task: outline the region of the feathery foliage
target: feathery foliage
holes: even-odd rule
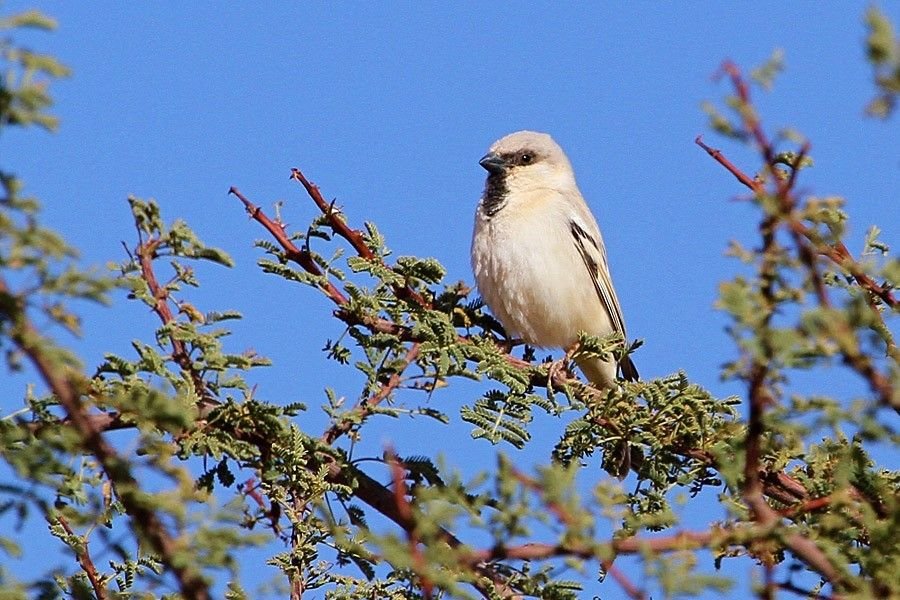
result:
[[[35,381],[18,409],[9,406],[0,419],[0,454],[16,479],[0,484],[0,514],[47,521],[47,533],[72,552],[76,564],[26,582],[0,566],[3,598],[123,598],[128,597],[251,598],[263,592],[243,590],[237,558],[245,548],[262,548],[292,599],[310,591],[329,598],[579,598],[586,581],[599,579],[637,599],[650,584],[668,597],[729,590],[733,584],[724,565],[740,559],[755,561],[766,574],[762,598],[779,587],[808,597],[887,598],[900,596],[899,475],[874,463],[873,446],[898,447],[900,358],[894,337],[900,264],[873,228],[856,254],[844,245],[848,216],[840,198],[806,196],[796,185],[811,162],[809,145],[795,134],[771,139],[753,105],[751,92],[771,88],[784,60],[778,52],[748,80],[729,62],[720,72],[731,90],[722,107],[704,104],[713,130],[756,151],[760,165],[748,173],[699,138],[696,143],[746,188],[758,216],[759,247],[729,247],[743,274],[721,283],[717,307],[727,315],[735,351],[722,368],[724,377],[742,384],[741,396],[718,398],[673,365],[672,374],[601,393],[507,337],[465,283],[445,281],[445,270],[436,259],[393,255],[374,222],[355,227],[361,216],[326,200],[298,169],[291,176],[321,214],[296,233],[235,189],[230,190],[264,231],[258,268],[264,273],[297,285],[295,294],[317,298],[315,319],[330,312],[345,328],[338,340],[324,340],[323,358],[363,376],[359,394],[348,400],[329,388],[320,402],[331,422],[326,431],[310,431],[301,417],[307,406],[257,397],[245,374],[270,363],[253,352],[228,351],[227,321],[241,317],[226,307],[194,307],[184,290],[202,285],[193,266],[200,261],[231,267],[226,251],[207,246],[183,220],[167,221],[154,201],[128,198],[138,237],[108,275],[82,268],[62,236],[41,226],[39,206],[13,175],[0,171],[0,339],[9,369],[32,369]],[[106,302],[117,289],[148,308],[160,321],[154,331],[132,332],[131,351],[88,368],[55,337],[58,329],[79,332],[78,301]],[[69,72],[61,63],[3,40],[0,126],[56,128],[47,83]],[[361,455],[359,440],[377,436],[384,417],[469,425],[473,450],[486,457],[478,468],[456,464],[436,447],[432,456],[403,456],[390,446],[377,455]],[[869,111],[884,116],[894,107],[898,46],[888,22],[874,8],[867,13],[869,55],[880,91]],[[723,510],[699,530],[682,525],[684,497],[716,497]],[[584,336],[575,356],[638,352],[639,342]],[[27,13],[0,21],[0,29],[54,26],[43,14]],[[827,381],[837,377],[855,379],[864,391],[851,400],[833,397]],[[16,556],[22,542],[0,531],[0,552]],[[642,561],[643,574],[630,573],[614,561],[630,554]],[[535,444],[537,425],[554,432],[550,445]],[[518,467],[523,448],[540,457],[534,467]],[[803,373],[816,374],[819,386],[794,383]],[[450,388],[475,391],[468,399],[446,393]],[[98,545],[112,558],[96,560]]]

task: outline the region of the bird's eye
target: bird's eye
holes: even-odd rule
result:
[[[523,164],[529,164],[533,162],[534,158],[533,154],[529,153],[522,153],[520,156],[520,162]]]

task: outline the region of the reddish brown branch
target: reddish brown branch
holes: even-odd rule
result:
[[[87,537],[76,535],[65,517],[58,515],[56,520],[69,536],[75,537],[79,538],[78,547],[74,549],[77,561],[87,577],[94,591],[97,600],[108,600],[107,586],[98,572],[94,564],[89,551]]]
[[[413,524],[412,528],[405,529],[407,536],[410,554],[413,562],[413,570],[418,576],[425,600],[430,600],[434,592],[433,585],[426,573],[426,561],[415,526],[414,514],[407,493],[405,478],[405,469],[393,450],[389,448],[386,451],[387,462],[390,468],[394,489],[394,500],[398,514],[406,521]]]
[[[829,258],[836,264],[846,270],[857,282],[863,288],[876,296],[890,308],[896,308],[898,302],[891,290],[882,286],[869,277],[860,267],[858,262],[854,259],[849,251],[843,243],[839,242],[833,246],[821,245],[817,248],[821,253]],[[806,236],[811,236],[807,231]]]
[[[329,224],[336,233],[349,242],[360,257],[370,261],[378,262],[384,265],[380,257],[376,256],[368,246],[360,232],[350,228],[340,214],[335,212],[333,203],[326,202],[317,186],[308,181],[299,169],[293,167],[290,178],[302,184],[309,196],[328,220]],[[431,304],[418,293],[407,286],[393,285],[395,295],[400,299],[409,301],[423,308],[431,308]]]
[[[740,112],[745,128],[755,140],[765,159],[765,163],[770,169],[775,166],[775,157],[773,147],[768,139],[754,110],[751,101],[749,87],[736,64],[730,61],[725,61],[721,67],[722,72],[728,75],[741,103]],[[777,183],[779,178],[775,177]]]
[[[134,428],[134,424],[123,420],[123,416],[120,413],[114,412],[107,413],[106,412],[87,414],[86,418],[91,422],[91,426],[98,431],[103,432]],[[69,421],[66,419],[61,421],[35,421],[27,423],[26,425],[33,435],[38,435],[48,428],[68,425]]]
[[[175,575],[182,595],[188,600],[205,600],[209,598],[209,590],[206,581],[188,562],[176,559],[180,545],[168,532],[161,519],[144,498],[128,464],[105,439],[82,402],[82,396],[88,392],[89,384],[85,377],[57,363],[46,351],[39,335],[25,315],[22,306],[10,305],[15,307],[6,314],[13,324],[10,336],[13,341],[29,359],[66,413],[70,424],[79,435],[82,446],[96,458],[107,478],[114,486],[125,511],[130,517],[132,527],[142,538],[146,539],[163,564]],[[0,295],[14,299],[4,281],[0,280]]]
[[[357,315],[346,308],[349,303],[344,294],[330,283],[321,290],[339,307],[333,314],[348,325],[359,325],[373,331],[395,335],[402,341],[425,341],[420,339],[415,339],[407,327],[389,320],[373,315]],[[235,186],[228,191],[240,200],[251,217],[262,225],[275,239],[285,252],[287,257],[313,275],[322,275],[321,271],[311,259],[307,260],[302,258],[303,252],[291,242],[281,225],[271,220],[262,210],[243,195]],[[325,201],[317,187],[307,182],[309,195],[334,227],[336,232],[349,241],[357,252],[365,252],[359,256],[373,260],[377,260],[365,244],[360,234],[348,226],[341,216],[334,212],[331,205]],[[570,378],[560,371],[554,374],[551,383],[560,388],[566,385],[584,385],[576,378]],[[505,353],[506,361],[518,368],[531,369],[534,365]],[[407,296],[417,303],[420,296],[410,289],[411,295],[404,291],[408,287],[394,287],[395,293]],[[541,377],[535,372],[534,384],[539,387],[547,384],[546,377]],[[464,344],[472,343],[465,336],[457,336],[457,342]],[[299,170],[293,169],[292,177],[302,182]],[[423,298],[419,305],[424,308],[429,308],[428,304]]]
[[[602,561],[602,566],[606,571],[620,586],[629,598],[633,600],[645,600],[647,597],[645,593],[633,583],[630,580],[619,568],[615,566],[611,560]]]
[[[778,511],[778,514],[783,517],[794,517],[801,514],[813,512],[830,507],[834,500],[833,496],[828,495],[816,498],[804,502]]]
[[[754,520],[766,527],[775,528],[782,518],[766,503],[760,469],[764,410],[773,401],[768,382],[770,365],[774,355],[769,337],[769,324],[777,305],[775,286],[780,249],[776,244],[775,229],[783,222],[799,222],[793,214],[794,203],[793,192],[797,174],[808,149],[805,144],[793,165],[791,174],[786,178],[778,174],[774,148],[763,130],[751,102],[749,87],[735,63],[725,62],[721,70],[728,75],[740,101],[739,111],[744,129],[749,132],[757,144],[767,170],[775,186],[774,196],[778,202],[778,212],[764,215],[759,228],[763,243],[759,273],[764,314],[760,327],[761,353],[749,357],[750,366],[746,375],[749,401],[749,415],[745,446],[745,464],[742,494]],[[798,534],[789,534],[784,539],[785,545],[800,559],[834,585],[840,585],[845,579],[813,541]],[[698,144],[759,197],[767,193],[763,186],[745,175],[719,152],[711,153],[707,146],[698,140]],[[810,276],[817,285],[818,272],[806,243],[795,234],[794,239],[800,255],[810,272]],[[820,302],[827,302],[827,297],[819,294]]]
[[[368,415],[383,401],[390,396],[397,387],[402,383],[404,370],[418,358],[421,345],[417,342],[412,344],[403,359],[402,367],[390,376],[387,382],[383,384],[377,392],[358,404],[346,415],[339,421],[330,426],[322,436],[322,441],[327,444],[332,444],[341,436],[347,433],[358,423]]]
[[[891,290],[877,283],[862,270],[845,245],[841,242],[836,242],[833,246],[820,242],[813,231],[793,215],[788,215],[787,224],[791,230],[807,239],[816,253],[826,257],[833,263],[851,275],[860,287],[877,297],[886,305],[891,308],[895,308],[898,302]],[[713,148],[704,143],[701,136],[697,136],[695,142],[744,185],[756,194],[765,194],[765,189],[761,182],[750,177],[732,162],[718,149]],[[803,260],[808,263],[808,258]]]
[[[765,193],[764,185],[761,182],[750,177],[733,163],[718,149],[713,148],[709,146],[702,140],[702,136],[698,135],[695,139],[695,143],[703,149],[710,156],[720,164],[740,182],[756,194],[760,195]]]
[[[228,192],[237,197],[243,204],[249,215],[258,222],[272,235],[282,248],[287,258],[314,276],[324,276],[323,272],[312,258],[310,253],[297,247],[290,239],[286,233],[283,225],[272,220],[257,206],[251,202],[235,187],[231,187]],[[345,306],[348,302],[347,297],[329,281],[325,281],[319,286],[326,295],[338,306]]]
[[[291,172],[291,179],[301,183],[309,196],[320,210],[328,219],[329,224],[336,233],[349,242],[359,256],[367,260],[381,262],[380,258],[376,256],[368,246],[360,232],[349,227],[344,219],[334,210],[333,203],[326,201],[317,186],[306,179],[299,169],[293,168]]]

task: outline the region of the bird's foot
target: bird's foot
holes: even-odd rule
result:
[[[558,375],[565,375],[570,373],[568,366],[574,354],[579,349],[579,344],[577,341],[566,349],[565,355],[561,358],[550,363],[548,367],[548,375],[547,386],[552,390],[554,386],[553,383]]]

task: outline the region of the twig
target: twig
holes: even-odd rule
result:
[[[842,242],[839,242],[832,246],[821,244],[817,246],[819,252],[831,259],[834,263],[848,271],[860,286],[876,296],[890,308],[896,308],[898,301],[891,290],[878,284],[865,273]],[[799,231],[812,239],[812,233],[802,228],[801,222]]]
[[[718,149],[713,148],[704,143],[700,134],[695,139],[695,143],[703,149],[715,160],[740,181],[743,185],[747,187],[756,194],[765,194],[763,183],[752,178],[747,175],[735,165]]]
[[[387,382],[383,384],[377,392],[355,406],[338,422],[331,425],[322,436],[322,441],[327,444],[332,444],[341,436],[347,433],[364,418],[369,414],[397,388],[403,381],[402,372],[419,357],[420,344],[417,342],[412,344],[403,359],[402,367],[390,376]]]
[[[275,239],[285,252],[287,258],[300,266],[313,275],[318,276],[325,275],[308,252],[297,247],[290,239],[284,229],[283,225],[272,220],[257,206],[251,202],[235,187],[231,187],[228,192],[237,197],[243,204],[249,215],[263,226]],[[329,281],[325,281],[319,285],[322,290],[336,305],[343,306],[348,304],[348,298]]]
[[[349,242],[359,256],[367,260],[379,262],[383,265],[383,261],[372,252],[359,232],[350,228],[345,221],[334,209],[333,203],[326,202],[317,186],[308,181],[299,169],[293,168],[291,172],[291,179],[300,182],[309,196],[328,220],[329,224],[335,232]],[[423,308],[431,308],[431,304],[418,293],[407,286],[393,285],[394,292],[399,299],[410,301]]]
[[[646,594],[633,583],[630,580],[619,568],[615,566],[611,560],[606,560],[602,562],[603,568],[614,578],[629,598],[633,600],[644,600],[647,598]]]
[[[94,564],[89,551],[87,536],[77,536],[64,516],[57,515],[56,520],[66,532],[70,536],[79,538],[79,542],[74,550],[77,561],[88,578],[94,591],[97,600],[108,600],[108,595],[107,586],[98,572]]]
[[[394,490],[394,500],[397,512],[408,522],[414,524],[415,520],[410,502],[407,496],[407,491],[405,479],[405,469],[393,449],[389,448],[385,452],[387,462],[390,468]],[[420,543],[415,525],[405,530],[407,535],[410,554],[413,562],[413,570],[419,578],[424,598],[428,600],[432,598],[434,587],[432,583],[425,572],[426,562]]]

